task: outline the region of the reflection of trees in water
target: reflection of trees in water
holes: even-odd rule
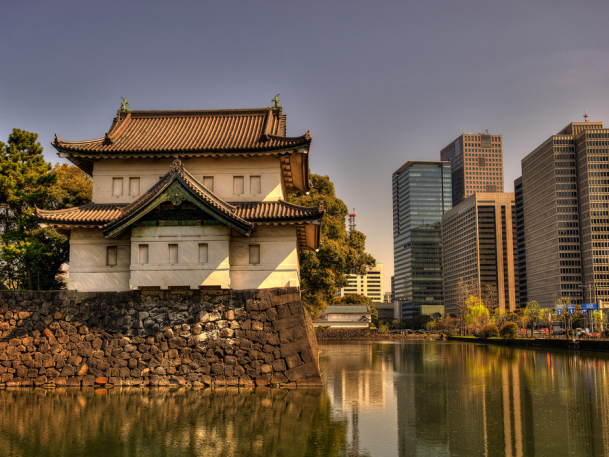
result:
[[[279,456],[318,455],[307,451],[309,433],[313,425],[319,443],[327,447],[329,443],[346,443],[346,424],[334,422],[323,404],[318,408],[321,389],[278,390],[272,389],[241,390],[236,388],[192,390],[159,389],[116,389],[105,391],[58,389],[51,391],[27,389],[0,391],[0,450],[14,456],[65,455],[95,455],[202,456]]]
[[[21,456],[59,455],[64,456],[258,456],[339,456],[368,455],[353,452],[348,441],[348,421],[344,418],[335,418],[327,392],[319,388],[289,390],[285,389],[243,389],[230,387],[213,389],[114,389],[110,390],[76,389],[11,389],[0,392],[0,456]]]

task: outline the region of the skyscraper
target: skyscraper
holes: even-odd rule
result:
[[[452,206],[456,206],[475,192],[503,192],[504,188],[503,181],[502,135],[474,134],[467,133],[462,135],[441,150],[441,160],[450,162],[452,166]]]
[[[528,299],[527,295],[526,272],[526,248],[524,230],[523,196],[522,187],[522,177],[518,177],[514,182],[515,196],[516,237],[517,238],[518,266],[519,304],[520,307],[524,307]]]
[[[409,161],[392,174],[395,300],[400,303],[402,317],[409,318],[418,315],[421,305],[443,305],[442,266],[442,240],[441,225],[442,215],[451,208],[452,194],[450,162]]]
[[[498,307],[507,310],[514,310],[519,303],[516,225],[513,193],[476,193],[446,213],[442,219],[444,290],[445,308],[447,313],[456,314],[459,297],[458,292],[459,279],[466,283],[472,280],[478,284],[484,294],[486,286],[495,287]]]
[[[544,307],[553,307],[557,298],[568,297],[572,303],[588,303],[609,299],[609,131],[599,122],[573,122],[547,140],[522,160],[522,184],[524,227],[526,250],[526,274],[528,299],[537,301]]]

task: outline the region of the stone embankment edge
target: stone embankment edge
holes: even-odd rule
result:
[[[368,329],[338,328],[333,328],[317,328],[316,333],[317,341],[331,341],[335,340],[342,341],[365,340],[374,341],[388,341],[435,340],[441,336],[437,334],[426,335],[389,333],[384,334],[380,334],[373,330]]]
[[[486,339],[466,337],[452,336],[448,340],[464,342],[507,346],[554,349],[601,352],[609,352],[609,341],[581,340],[572,341],[564,339],[531,339],[517,338],[512,340],[499,338],[490,338]]]
[[[0,292],[0,387],[36,386],[40,387],[178,386],[277,386],[296,387],[321,385],[317,344],[310,319],[303,308],[298,287],[242,291],[199,291],[195,290],[80,293],[76,291]]]

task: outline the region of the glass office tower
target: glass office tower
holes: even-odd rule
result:
[[[451,166],[449,162],[409,161],[392,174],[395,296],[400,305],[403,318],[411,318],[421,314],[422,306],[429,305],[443,306],[442,257],[442,234],[441,227],[442,215],[452,207],[452,193]],[[427,310],[434,310],[434,307],[426,307]]]

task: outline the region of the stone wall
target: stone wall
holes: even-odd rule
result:
[[[195,385],[321,385],[316,339],[310,318],[303,310],[298,287],[243,291],[222,290],[212,291],[184,290],[81,293],[74,291],[33,292],[22,293],[0,292],[0,386],[56,386]]]

